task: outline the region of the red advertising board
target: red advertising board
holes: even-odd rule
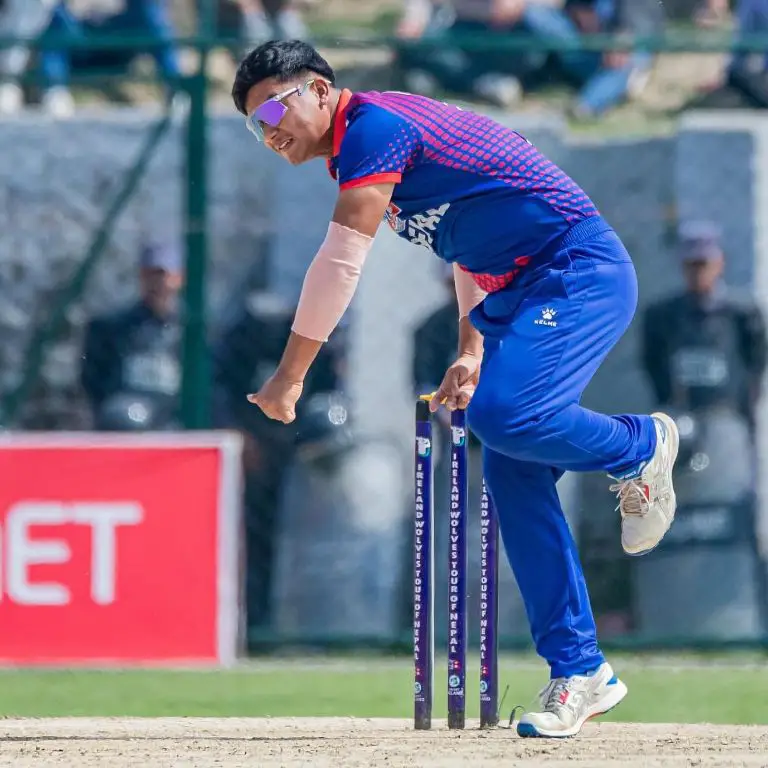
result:
[[[231,663],[237,657],[240,620],[239,562],[240,442],[236,435],[212,433],[104,436],[88,433],[72,435],[5,436],[0,447],[0,663],[25,665]]]

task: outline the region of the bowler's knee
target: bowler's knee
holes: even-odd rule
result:
[[[467,413],[468,423],[473,432],[483,444],[491,448],[503,448],[505,453],[509,456],[509,448],[515,444],[526,444],[536,438],[541,428],[542,416],[546,420],[546,414],[540,404],[517,401],[513,398],[500,397],[495,393],[479,389],[469,406]]]

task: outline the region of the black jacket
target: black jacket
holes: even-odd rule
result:
[[[292,308],[279,307],[266,295],[250,298],[230,325],[225,328],[214,345],[212,356],[212,376],[214,391],[214,422],[216,426],[243,429],[257,437],[278,442],[292,442],[295,436],[294,429],[286,429],[285,425],[268,419],[258,408],[247,401],[246,395],[256,392],[277,367],[290,334],[294,314]],[[313,393],[335,391],[341,387],[339,374],[344,354],[343,345],[343,329],[337,328],[327,343],[322,346],[305,380],[302,396],[297,405],[297,417],[300,417],[302,407]]]
[[[109,397],[119,392],[129,392],[152,396],[176,406],[181,382],[180,354],[182,331],[178,316],[159,318],[141,301],[124,310],[93,318],[86,327],[81,368],[81,384],[95,412]]]
[[[676,405],[682,408],[696,408],[697,401],[706,402],[712,397],[728,400],[752,418],[766,365],[766,329],[763,314],[751,298],[726,289],[720,296],[703,306],[687,293],[678,294],[651,305],[644,313],[642,331],[642,364],[648,376],[658,403],[662,405]],[[681,349],[714,349],[726,370],[722,384],[705,386],[685,386],[685,372],[679,372]],[[687,357],[695,364],[695,354]],[[712,390],[712,396],[705,393],[708,388]]]

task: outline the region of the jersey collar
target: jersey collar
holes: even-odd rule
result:
[[[353,94],[349,89],[343,89],[340,94],[335,115],[333,119],[333,144],[332,157],[327,160],[327,164],[329,172],[334,179],[337,177],[335,166],[335,160],[339,155],[341,144],[347,129],[347,122],[346,115],[348,106]]]

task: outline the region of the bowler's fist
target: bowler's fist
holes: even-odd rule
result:
[[[288,424],[295,420],[295,406],[303,391],[303,382],[287,380],[274,373],[264,384],[258,393],[247,396],[248,401],[258,406],[269,418]]]

